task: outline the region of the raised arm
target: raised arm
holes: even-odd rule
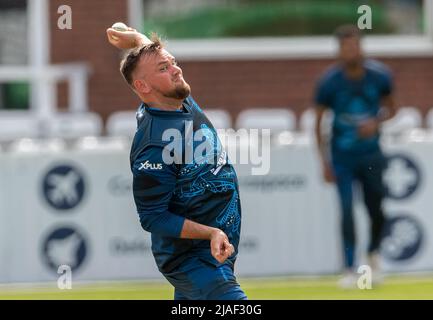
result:
[[[382,105],[380,117],[379,119],[380,123],[382,123],[394,117],[397,111],[396,105],[395,102],[393,95],[390,94],[382,98]]]
[[[128,27],[128,31],[121,32],[113,29],[111,27],[106,30],[106,32],[109,43],[119,49],[132,49],[136,47],[141,46],[147,43],[152,43],[144,34],[140,33],[135,29]]]

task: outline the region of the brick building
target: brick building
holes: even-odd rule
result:
[[[290,48],[273,54],[272,44],[264,54],[248,55],[241,59],[242,54],[225,54],[216,42],[215,48],[220,50],[218,54],[194,57],[183,52],[182,45],[177,46],[173,44],[171,51],[176,55],[183,69],[185,79],[190,83],[194,97],[205,108],[225,108],[235,117],[242,109],[258,107],[281,107],[293,109],[297,115],[312,105],[312,98],[315,82],[321,73],[333,60],[331,49],[325,50],[320,54],[305,54],[301,51],[293,55]],[[86,62],[92,71],[89,78],[88,99],[90,110],[98,112],[105,119],[114,111],[135,109],[140,102],[121,78],[118,69],[121,54],[107,43],[104,30],[116,21],[128,21],[128,1],[102,1],[70,0],[69,4],[73,11],[73,26],[71,30],[59,30],[56,26],[59,15],[56,9],[65,2],[58,0],[49,0],[50,18],[50,58],[51,63]],[[407,44],[403,38],[383,49],[376,50],[374,43],[369,51],[391,67],[395,76],[396,98],[398,106],[416,106],[425,114],[433,105],[433,39],[427,39],[421,44],[408,37]],[[66,105],[68,93],[65,84],[59,84],[59,107]],[[200,54],[207,43],[190,48]],[[250,48],[260,47],[265,44],[250,42]],[[290,40],[293,48],[298,47],[295,40]],[[375,43],[380,45],[381,39],[376,39]],[[322,46],[320,40],[316,46]],[[308,52],[308,47],[303,51]]]

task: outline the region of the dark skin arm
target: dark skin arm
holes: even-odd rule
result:
[[[315,108],[316,114],[315,132],[316,142],[319,153],[322,166],[323,177],[325,182],[331,183],[335,181],[334,173],[331,166],[330,161],[327,156],[327,150],[328,146],[326,145],[326,141],[324,141],[321,130],[322,122],[324,115],[328,108],[325,106],[320,105]]]
[[[377,134],[381,124],[395,116],[397,110],[396,109],[395,103],[392,95],[389,95],[382,98],[382,109],[378,118],[372,118],[362,123],[358,128],[358,133],[360,137],[364,138],[368,138]]]

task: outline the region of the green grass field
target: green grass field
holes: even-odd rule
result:
[[[369,290],[354,289],[350,290],[344,290],[337,288],[336,283],[337,278],[331,276],[316,278],[279,278],[257,279],[239,279],[240,284],[251,300],[260,299],[284,300],[309,299],[325,300],[330,299],[433,299],[433,275],[413,276],[401,276],[393,275],[387,277],[383,285]],[[55,285],[26,287],[22,285],[16,286],[0,286],[0,299],[29,299],[52,300],[69,299],[92,300],[107,299],[111,300],[118,299],[172,300],[173,288],[167,282],[129,282],[122,283],[73,284],[72,290],[58,290]]]

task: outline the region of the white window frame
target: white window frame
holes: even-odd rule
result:
[[[337,44],[334,38],[330,36],[309,36],[307,37],[268,37],[246,38],[229,38],[190,40],[168,40],[167,49],[180,60],[187,61],[228,60],[251,60],[296,59],[333,58],[337,50]],[[423,0],[423,12],[426,22],[424,34],[420,35],[370,35],[364,39],[364,51],[368,56],[383,57],[433,57],[433,0]],[[143,18],[142,10],[133,12],[134,22]],[[129,0],[131,9],[131,3],[141,2],[141,0]]]
[[[65,80],[69,83],[69,110],[73,112],[86,112],[88,109],[88,76],[90,72],[89,66],[85,63],[80,62],[74,63],[54,65],[50,64],[50,49],[49,0],[27,0],[27,12],[28,22],[27,37],[29,57],[27,65],[20,66],[12,65],[4,65],[0,66],[0,82],[17,81],[28,81],[31,83],[30,104],[30,111],[35,113],[40,118],[50,117],[56,112],[57,100],[56,83]]]

